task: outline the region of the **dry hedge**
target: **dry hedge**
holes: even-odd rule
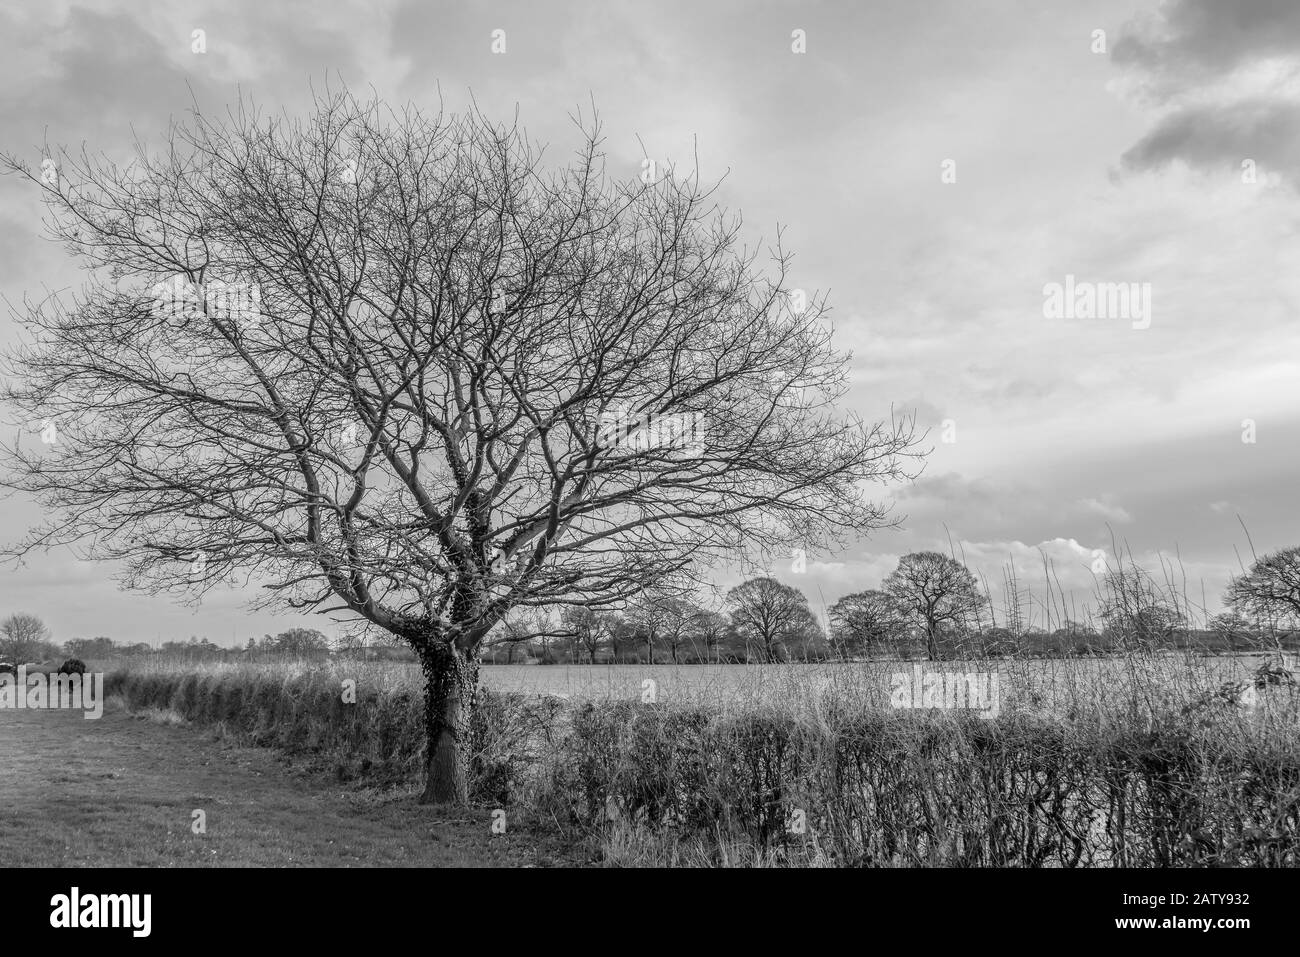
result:
[[[481,692],[474,716],[473,800],[492,805],[523,804],[582,832],[595,835],[615,821],[673,841],[685,838],[747,843],[791,864],[816,859],[843,865],[1022,866],[1026,867],[1235,865],[1288,866],[1300,865],[1300,741],[1294,733],[1265,733],[1242,719],[1193,726],[1173,714],[1117,715],[1111,721],[1040,722],[1013,713],[986,720],[969,714],[830,708],[814,720],[772,707],[727,714],[717,709],[608,701],[569,705],[549,697]],[[422,775],[423,742],[421,697],[410,689],[358,690],[356,704],[344,704],[337,677],[313,672],[290,676],[258,672],[203,676],[117,672],[108,677],[108,693],[121,695],[130,709],[169,708],[195,723],[218,726],[248,742],[311,756],[347,781],[410,785]]]

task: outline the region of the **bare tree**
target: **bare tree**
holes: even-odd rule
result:
[[[298,627],[289,629],[275,636],[268,641],[268,649],[282,655],[296,657],[306,657],[314,655],[326,656],[330,647],[329,639],[317,630]]]
[[[1098,606],[1100,616],[1110,639],[1122,647],[1151,648],[1172,643],[1178,629],[1186,625],[1187,618],[1182,610],[1179,598],[1171,584],[1159,585],[1147,570],[1130,560],[1126,566],[1122,560],[1113,568],[1108,568],[1101,581]]]
[[[782,635],[781,642],[791,658],[803,661],[823,660],[830,651],[826,632],[813,610],[805,605],[795,616]]]
[[[561,621],[568,630],[574,647],[574,662],[579,661],[579,651],[585,651],[590,664],[595,664],[598,650],[610,637],[617,623],[612,613],[604,612],[584,606],[569,606],[561,614]]]
[[[632,629],[632,638],[645,644],[649,664],[654,664],[654,648],[666,625],[667,615],[662,603],[663,595],[657,591],[647,590],[628,605],[627,620]]]
[[[831,347],[824,296],[791,297],[788,255],[777,242],[766,267],[696,175],[669,170],[654,183],[606,173],[598,122],[576,121],[583,143],[566,166],[548,168],[526,134],[483,117],[391,109],[344,94],[321,97],[305,119],[263,116],[243,102],[224,120],[201,114],[173,127],[162,154],[140,153],[130,166],[61,151],[53,183],[14,156],[3,165],[43,190],[51,232],[89,272],[83,293],[26,304],[21,316],[31,340],[8,357],[14,376],[5,394],[29,436],[6,450],[9,486],[34,495],[50,518],[10,551],[80,542],[93,557],[120,561],[128,586],[202,592],[220,583],[256,582],[265,602],[363,620],[402,639],[419,655],[426,682],[427,802],[466,802],[469,731],[482,641],[512,607],[575,604],[608,609],[683,568],[747,549],[776,549],[795,539],[816,546],[889,523],[888,507],[864,499],[864,484],[900,478],[915,448],[910,420],[867,423],[830,414],[844,387],[844,357]]]
[[[885,592],[897,608],[925,629],[928,659],[933,661],[939,658],[938,636],[943,625],[966,626],[976,617],[987,601],[979,589],[976,579],[966,567],[952,558],[936,552],[919,552],[903,556],[894,572],[889,575],[883,584]]]
[[[890,647],[902,634],[905,624],[903,614],[889,595],[879,590],[866,590],[841,597],[830,609],[831,639],[837,651],[843,656],[848,657],[861,653],[869,653],[874,646]]]
[[[1208,623],[1208,629],[1219,641],[1227,644],[1229,650],[1235,652],[1239,643],[1244,643],[1247,647],[1258,643],[1259,632],[1243,614],[1234,608],[1211,617]]]
[[[610,622],[609,642],[613,661],[618,664],[620,651],[624,643],[630,643],[636,641],[636,628],[635,624],[628,615],[619,615],[612,612]]]
[[[0,637],[4,640],[0,644],[5,656],[16,666],[44,657],[45,646],[51,641],[51,635],[49,629],[39,617],[25,613],[16,613],[8,616],[0,623]]]
[[[540,648],[542,662],[550,663],[549,648],[551,640],[570,637],[571,631],[562,624],[558,626],[552,624],[547,608],[526,607],[516,607],[506,614],[483,642],[484,647],[504,646],[506,650],[506,664],[513,664],[515,655],[519,649],[536,643]]]
[[[700,609],[684,597],[668,596],[659,600],[661,612],[660,617],[660,635],[668,647],[673,664],[679,663],[679,651],[687,644],[694,629]]]
[[[783,640],[812,617],[806,598],[801,591],[769,577],[759,577],[745,582],[728,592],[727,599],[733,608],[732,619],[736,626],[757,644],[761,659],[765,662],[779,661],[784,647]]]
[[[1266,623],[1275,632],[1279,624],[1288,629],[1300,627],[1300,547],[1278,551],[1256,560],[1247,573],[1231,578],[1224,601],[1233,611],[1243,614],[1260,623]]]
[[[726,636],[728,627],[730,623],[726,615],[716,611],[705,609],[698,609],[693,622],[695,635],[703,646],[705,661],[717,661],[719,654],[719,649]]]

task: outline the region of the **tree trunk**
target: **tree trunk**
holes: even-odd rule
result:
[[[470,755],[470,720],[475,700],[479,666],[476,657],[469,656],[446,641],[437,641],[421,652],[421,663],[426,682],[425,718],[427,742],[427,776],[425,789],[420,799],[421,804],[467,804]]]
[[[929,625],[926,630],[928,656],[930,661],[938,661],[937,628],[933,625]]]

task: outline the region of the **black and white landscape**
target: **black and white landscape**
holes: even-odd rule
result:
[[[0,10],[3,133],[0,137],[0,488],[0,864],[31,867],[385,866],[1081,868],[1288,867],[1300,864],[1300,519],[1293,504],[1300,474],[1300,7],[1272,2],[539,4],[489,3],[54,3]]]

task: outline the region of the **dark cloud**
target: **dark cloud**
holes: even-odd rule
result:
[[[900,502],[933,499],[949,502],[959,500],[971,502],[978,505],[987,505],[993,503],[998,491],[986,481],[978,479],[969,479],[956,472],[948,472],[920,477],[910,485],[900,489],[896,496]]]
[[[1295,182],[1296,159],[1300,159],[1300,105],[1286,88],[1300,75],[1300,4],[1292,0],[1244,0],[1228,3],[1211,0],[1175,0],[1162,4],[1157,14],[1127,24],[1112,50],[1112,58],[1136,84],[1129,89],[1168,109],[1142,138],[1123,154],[1122,165],[1128,171],[1156,170],[1176,160],[1208,173],[1241,172],[1243,161],[1252,159],[1263,173],[1275,172]]]
[[[97,144],[107,139],[120,142],[132,127],[157,128],[159,116],[183,112],[191,102],[186,73],[177,67],[162,45],[127,13],[105,14],[82,8],[73,8],[58,31],[36,31],[26,40],[37,48],[46,48],[50,72],[37,83],[9,90],[2,98],[9,136],[42,138],[47,130],[51,141],[78,144],[84,140]],[[201,77],[189,81],[196,94],[206,86]],[[188,52],[190,40],[188,35],[176,37],[177,44]]]
[[[0,92],[7,147],[39,146],[44,140],[77,148],[84,141],[92,150],[122,148],[138,133],[152,144],[166,127],[169,118],[181,119],[195,107],[222,112],[242,95],[236,80],[245,81],[244,94],[255,95],[277,109],[303,103],[310,95],[309,83],[322,86],[338,77],[362,89],[370,76],[359,64],[354,34],[306,19],[299,10],[246,3],[191,19],[149,20],[148,10],[127,8],[117,13],[73,6],[56,28],[41,22],[0,21],[14,44],[40,54],[43,75]],[[192,48],[194,28],[204,30],[206,47],[200,54]]]
[[[398,7],[392,19],[390,41],[392,54],[409,60],[411,67],[408,79],[413,90],[432,91],[434,83],[447,83],[449,92],[459,95],[458,85],[471,86],[480,93],[484,88],[505,87],[517,101],[540,76],[549,77],[571,65],[580,72],[583,50],[571,48],[570,39],[575,29],[574,12],[516,0],[486,5],[409,0]],[[505,55],[493,53],[493,36],[496,30],[504,31]]]
[[[939,429],[944,419],[951,417],[950,413],[945,412],[937,405],[920,396],[916,396],[897,403],[896,407],[901,414],[914,416],[918,427],[925,429]]]
[[[946,534],[944,527],[949,525],[953,534],[975,539],[996,539],[1009,536],[1024,537],[1042,511],[1042,496],[1021,483],[967,477],[952,471],[924,475],[908,486],[898,489],[894,495],[899,516],[904,518],[903,529],[923,538],[943,538]]]
[[[1300,166],[1300,103],[1258,98],[1254,100],[1223,105],[1213,104],[1182,109],[1168,115],[1122,156],[1125,170],[1141,171],[1161,168],[1174,160],[1180,160],[1195,168],[1210,172],[1241,173],[1243,160],[1250,159],[1256,163],[1259,177],[1274,171],[1295,182]]]
[[[1300,51],[1300,5],[1293,0],[1180,0],[1163,4],[1157,17],[1129,24],[1113,45],[1111,57],[1118,65],[1140,69],[1159,82],[1169,82],[1164,93],[1171,94],[1184,83],[1213,79],[1260,58],[1292,54]]]

